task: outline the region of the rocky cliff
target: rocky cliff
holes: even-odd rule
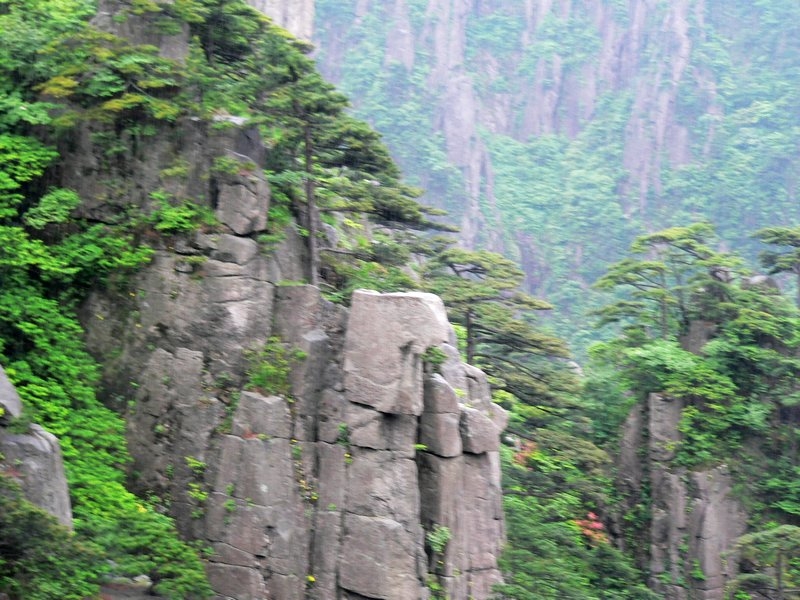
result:
[[[317,1],[331,11],[321,12],[314,39],[319,46],[322,69],[335,81],[343,80],[348,64],[347,52],[368,51],[384,66],[401,65],[409,74],[422,65],[429,97],[434,103],[430,128],[442,134],[448,162],[462,171],[467,194],[461,220],[463,241],[473,246],[489,227],[483,211],[497,205],[494,161],[487,136],[499,135],[522,141],[552,133],[575,138],[595,117],[606,94],[625,90],[629,97],[621,162],[628,175],[619,195],[627,201],[626,211],[647,211],[646,202],[660,191],[662,165],[683,165],[692,156],[687,126],[678,117],[678,93],[689,83],[708,106],[713,105],[714,85],[705,72],[687,69],[693,45],[701,42],[690,32],[702,29],[706,3],[687,0],[665,3],[637,0],[626,5],[600,0],[585,2],[498,2],[478,8],[466,0],[394,1],[386,3]],[[385,22],[379,35],[384,47],[361,45],[364,23],[374,24],[376,15]],[[322,19],[335,11],[342,14],[332,25]],[[356,105],[362,101],[354,88]]]
[[[619,475],[622,488],[629,499],[641,498],[643,488],[649,490],[651,514],[645,526],[648,549],[643,559],[650,574],[649,586],[668,600],[723,600],[726,596],[725,586],[736,576],[736,561],[729,558],[736,540],[746,532],[747,514],[732,493],[733,480],[726,466],[722,465],[710,469],[690,470],[674,464],[675,450],[681,438],[678,428],[684,404],[681,400],[658,394],[651,394],[645,404],[635,409],[626,421],[619,463]],[[648,448],[645,455],[640,448]]]
[[[127,376],[112,367],[107,372],[108,391],[132,385],[135,404],[129,417],[129,440],[141,488],[171,499],[170,508],[184,533],[213,547],[209,572],[214,589],[224,598],[368,598],[405,599],[427,597],[428,585],[440,585],[451,598],[488,598],[492,584],[500,580],[495,561],[504,537],[499,486],[498,433],[504,426],[502,411],[492,404],[484,375],[459,361],[441,301],[431,295],[356,293],[350,313],[323,300],[314,287],[273,285],[268,273],[276,269],[274,259],[256,255],[249,239],[226,235],[201,241],[209,258],[198,273],[181,273],[182,256],[167,251],[133,283],[131,300],[124,307],[114,295],[96,294],[86,309],[92,350],[106,355],[116,349]],[[276,395],[264,389],[243,389],[245,356],[276,334],[295,355],[290,394]],[[448,357],[437,374],[424,357],[429,348],[440,348]],[[436,532],[449,532],[441,547],[431,541]],[[115,331],[119,326],[126,332],[121,342]]]
[[[81,130],[63,166],[63,183],[82,194],[81,214],[96,221],[113,221],[122,211],[153,209],[153,190],[167,190],[177,198],[198,198],[214,211],[219,226],[187,236],[153,236],[153,262],[128,280],[94,292],[81,310],[89,348],[104,364],[102,394],[108,403],[126,412],[134,488],[158,496],[185,536],[204,542],[212,551],[208,573],[219,598],[411,599],[428,597],[429,589],[441,589],[451,598],[487,598],[500,576],[496,562],[503,539],[498,446],[505,414],[492,403],[483,373],[460,362],[442,302],[434,295],[357,292],[348,311],[323,299],[316,288],[290,283],[303,279],[304,243],[291,225],[270,250],[255,239],[266,229],[271,189],[251,164],[261,164],[266,151],[256,131],[232,117],[220,117],[221,128],[197,119],[182,119],[150,136],[146,144],[129,143],[119,160],[111,161],[89,125]],[[221,157],[241,165],[241,169],[213,170]]]
[[[791,27],[775,26],[796,21],[796,4],[760,5],[703,0],[651,1],[571,0],[470,2],[466,0],[317,0],[314,40],[322,71],[352,97],[356,113],[379,129],[407,174],[429,192],[425,200],[448,210],[465,246],[489,248],[515,258],[525,268],[527,290],[555,303],[560,333],[568,338],[581,336],[583,312],[597,302],[590,286],[625,251],[635,235],[700,219],[713,222],[724,241],[755,258],[759,250],[747,236],[757,228],[798,219],[795,136],[787,147],[775,143],[798,125],[783,106],[797,106],[798,98],[781,90],[796,89],[797,52]]]

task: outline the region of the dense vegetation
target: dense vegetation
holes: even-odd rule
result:
[[[681,3],[655,2],[643,8],[639,2],[554,3],[552,8],[527,9],[525,3],[505,1],[470,8],[463,17],[452,13],[433,14],[426,0],[406,1],[411,28],[403,35],[392,4],[379,3],[357,10],[355,0],[319,0],[317,24],[321,65],[354,101],[357,114],[375,125],[410,178],[427,189],[427,201],[448,209],[457,223],[475,197],[481,210],[471,216],[485,221],[481,243],[520,262],[525,270],[525,289],[555,305],[550,321],[583,358],[588,345],[600,337],[584,314],[604,301],[592,285],[640,234],[703,220],[714,223],[722,241],[754,262],[762,246],[748,236],[758,228],[800,221],[800,204],[797,197],[800,58],[797,3],[787,0],[763,2],[737,1],[686,2],[686,36],[689,46],[683,46],[679,29],[664,31],[684,18],[667,16]],[[475,122],[474,149],[486,146],[490,163],[467,182],[462,147],[453,148],[441,126],[445,114],[460,111]],[[462,107],[453,96],[453,87],[442,83],[450,77],[455,85],[474,90],[473,106]],[[675,91],[675,109],[655,109],[661,90]],[[632,56],[601,71],[610,54],[633,50]],[[604,22],[592,12],[599,3],[614,22]],[[601,44],[616,35],[619,43],[600,56]],[[651,165],[645,176],[634,166],[641,159]],[[654,142],[665,128],[669,135],[660,146]],[[404,63],[399,57],[405,45],[411,46]],[[686,149],[673,137],[686,135]],[[447,43],[436,31],[450,31]],[[644,13],[647,19],[628,31]],[[463,36],[463,64],[459,54]]]
[[[147,263],[158,240],[216,226],[214,215],[202,198],[178,198],[163,190],[149,190],[150,206],[136,206],[132,198],[116,198],[123,208],[118,218],[79,218],[81,199],[75,191],[59,187],[59,150],[87,124],[110,173],[152,138],[187,117],[211,122],[217,115],[234,114],[258,125],[272,150],[267,173],[274,191],[270,233],[261,241],[269,248],[292,217],[298,221],[308,244],[308,280],[315,282],[324,272],[332,295],[365,272],[378,288],[410,284],[401,271],[405,249],[390,240],[393,229],[434,227],[425,215],[435,212],[415,202],[420,192],[402,183],[398,171],[376,133],[346,114],[347,99],[319,77],[306,53],[309,49],[240,1],[202,0],[173,3],[135,2],[114,7],[114,23],[134,22],[134,27],[153,35],[177,35],[189,28],[190,38],[186,62],[160,57],[156,47],[136,43],[95,27],[88,20],[96,11],[92,1],[4,0],[0,5],[0,261],[0,360],[24,401],[26,415],[11,426],[21,432],[35,420],[61,439],[74,511],[74,537],[29,507],[7,478],[15,476],[14,466],[0,463],[4,520],[0,524],[0,590],[13,598],[75,600],[95,595],[103,575],[151,577],[155,592],[168,598],[200,598],[210,595],[198,549],[180,540],[159,499],[139,499],[126,489],[127,454],[122,416],[99,403],[96,393],[100,367],[86,351],[76,309],[93,286],[114,286],[124,292],[129,273]],[[324,258],[317,244],[322,223],[352,231],[365,230],[368,215],[384,229],[383,235],[345,236],[350,247],[338,249],[335,260]],[[241,167],[218,159],[213,166],[216,176]],[[37,565],[49,544],[65,546]],[[29,527],[27,542],[21,540],[22,527]]]
[[[536,283],[510,260],[494,253],[459,249],[449,239],[417,236],[416,230],[448,228],[430,219],[439,213],[416,202],[422,191],[404,184],[378,134],[348,114],[348,100],[317,74],[306,47],[237,0],[188,0],[167,4],[139,0],[118,7],[115,21],[134,20],[165,36],[190,31],[187,63],[161,58],[156,48],[133,43],[89,25],[93,4],[68,0],[0,0],[0,359],[25,400],[26,416],[13,426],[23,431],[30,419],[41,423],[62,440],[75,514],[76,534],[69,534],[23,500],[1,460],[0,493],[0,590],[14,598],[77,599],[93,595],[104,573],[151,576],[157,592],[172,599],[208,596],[199,551],[181,540],[155,500],[141,500],[126,490],[124,421],[95,397],[99,367],[85,349],[75,309],[93,285],[124,286],[129,273],[149,261],[151,241],[216,225],[202,199],[175,198],[152,189],[150,211],[129,210],[120,221],[98,222],[76,217],[80,196],[58,186],[58,145],[89,121],[109,161],[188,116],[212,122],[217,115],[238,115],[257,125],[272,151],[265,168],[274,192],[269,233],[260,240],[267,249],[294,220],[308,247],[307,281],[319,284],[334,301],[345,301],[356,286],[391,291],[423,287],[442,295],[460,332],[465,359],[488,372],[497,401],[511,412],[510,444],[502,453],[509,546],[501,564],[507,578],[497,597],[512,599],[653,599],[634,556],[623,553],[610,525],[635,522],[642,532],[647,496],[623,500],[640,512],[621,515],[610,466],[619,426],[632,405],[654,392],[671,394],[685,403],[676,463],[692,469],[730,461],[751,514],[753,533],[738,542],[751,570],[736,583],[739,590],[792,587],[800,577],[796,556],[800,510],[797,425],[798,317],[796,308],[769,286],[751,284],[744,260],[728,253],[701,216],[713,217],[723,238],[753,256],[751,235],[770,245],[763,267],[773,273],[800,274],[797,227],[756,228],[798,216],[794,191],[797,138],[796,42],[789,29],[800,20],[791,2],[737,6],[735,18],[755,24],[743,41],[725,46],[712,29],[730,27],[713,1],[696,58],[723,82],[719,100],[726,108],[704,162],[675,169],[665,164],[663,193],[634,209],[624,193],[627,175],[619,165],[631,90],[609,93],[600,100],[602,116],[571,137],[557,133],[524,140],[488,132],[485,139],[495,165],[496,226],[537,239],[542,276]],[[366,14],[359,30],[364,52],[351,52],[342,69],[346,89],[360,96],[359,109],[385,131],[399,157],[440,205],[459,214],[464,188],[462,173],[447,162],[442,137],[429,131],[434,109],[425,80],[432,66],[423,55],[412,71],[380,61],[381,41],[389,22],[380,12]],[[517,57],[520,21],[510,8],[468,23],[469,59],[487,52],[514,63],[518,72],[487,83],[486,94],[523,88],[537,60],[551,60],[562,46],[582,48],[568,57],[573,68],[590,60],[598,39],[585,19],[549,20],[536,44]],[[597,312],[611,339],[593,348],[585,373],[571,360],[566,343],[546,330],[536,316],[553,306],[522,291],[524,286],[570,308],[606,305]],[[323,0],[318,10],[327,27],[344,26],[349,14],[342,0]],[[682,114],[692,128],[703,130],[706,101],[686,95]],[[699,320],[711,331],[701,352],[682,343]],[[566,330],[576,340],[597,337],[584,318]],[[423,1],[409,1],[414,26],[424,23]],[[751,47],[757,68],[731,59]],[[641,536],[626,540],[634,552],[647,542]],[[425,260],[416,273],[407,266],[412,258]]]

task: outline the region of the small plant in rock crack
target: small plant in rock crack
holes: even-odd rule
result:
[[[338,424],[338,433],[336,442],[341,445],[347,446],[349,443],[349,428],[347,424],[342,422]]]
[[[452,536],[451,530],[447,527],[435,523],[432,530],[428,532],[426,538],[432,550],[438,554],[442,554],[446,547]]]
[[[292,390],[289,378],[292,367],[308,355],[300,349],[290,349],[278,336],[272,336],[267,342],[263,348],[249,352],[247,357],[250,364],[247,371],[248,379],[246,389],[254,390],[267,394],[274,394],[288,396]]]
[[[446,353],[438,347],[433,346],[426,349],[422,356],[423,362],[431,367],[433,371],[437,373],[440,372],[442,366],[447,359]]]

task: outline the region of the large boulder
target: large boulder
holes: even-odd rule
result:
[[[381,412],[387,413],[420,415],[423,409],[422,370],[422,355],[429,348],[436,347],[449,340],[451,328],[441,299],[431,294],[423,293],[380,294],[371,291],[359,290],[353,296],[344,349],[345,385],[349,401],[371,407]]]
[[[68,486],[66,479],[60,445],[56,437],[36,424],[29,426],[25,432],[13,432],[0,425],[0,472],[17,480],[20,484],[27,499],[56,517],[60,523],[68,527],[72,527],[72,517]],[[4,370],[0,366],[0,407],[4,410],[0,417],[0,423],[3,423],[3,414],[15,418],[22,415],[22,403],[16,390],[8,379]]]

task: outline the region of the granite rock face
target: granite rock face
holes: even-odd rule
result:
[[[490,399],[484,374],[460,362],[441,300],[434,295],[355,292],[349,312],[324,300],[315,287],[276,285],[274,258],[249,251],[249,236],[199,236],[193,246],[207,249],[209,258],[199,272],[187,273],[174,268],[181,256],[164,252],[138,276],[124,308],[111,294],[96,294],[84,309],[93,351],[121,357],[107,362],[106,392],[112,394],[126,393],[136,400],[129,421],[129,441],[141,487],[172,499],[170,509],[185,535],[205,541],[214,551],[208,571],[219,599],[362,599],[408,600],[428,598],[428,582],[437,579],[452,600],[489,599],[492,585],[501,579],[496,560],[504,540],[498,443],[504,420]],[[291,368],[287,374],[291,395],[245,386],[249,352],[267,344],[274,348],[276,336]],[[429,544],[427,533],[446,526],[451,537],[440,557]],[[449,357],[437,372],[425,360],[426,350],[436,347]]]
[[[30,425],[25,433],[13,433],[4,426],[12,418],[19,417],[22,413],[22,406],[19,396],[5,373],[4,369],[0,366],[0,438],[0,472],[17,480],[20,484],[26,498],[31,502],[55,516],[60,523],[68,527],[72,527],[72,515],[68,489],[59,442],[56,437],[37,425]]]
[[[492,402],[484,374],[460,362],[441,299],[428,294],[355,293],[349,312],[324,300],[317,288],[289,283],[305,279],[306,243],[290,225],[268,249],[258,239],[269,226],[270,186],[259,174],[267,151],[256,129],[238,117],[223,115],[224,126],[189,118],[174,121],[137,146],[120,133],[123,153],[110,163],[98,135],[86,125],[64,150],[63,185],[81,194],[80,216],[96,222],[113,222],[130,209],[157,219],[159,204],[152,191],[212,209],[219,223],[186,235],[145,234],[155,249],[152,262],[119,284],[95,290],[80,309],[88,347],[103,366],[100,396],[109,405],[125,411],[134,491],[158,496],[185,537],[200,540],[213,550],[207,573],[219,599],[410,600],[428,598],[428,581],[437,578],[453,600],[484,600],[500,576],[496,562],[503,539],[498,441],[504,420]],[[451,535],[442,557],[429,546],[427,533],[447,526]],[[439,348],[449,357],[438,373],[424,359],[429,348]],[[127,26],[105,18],[115,10],[108,0],[97,23],[112,30]],[[249,375],[261,366],[269,367],[257,386]]]
[[[635,408],[625,424],[619,467],[621,488],[630,496],[637,494],[648,476],[652,505],[652,513],[649,532],[650,550],[647,559],[651,588],[667,600],[724,600],[725,586],[736,574],[736,560],[725,560],[724,555],[733,549],[737,538],[745,533],[747,516],[743,508],[732,496],[732,477],[724,465],[693,471],[671,464],[680,435],[678,428],[684,403],[680,400],[659,394],[650,394],[646,406]],[[647,458],[640,458],[638,449],[647,446]],[[697,577],[698,569],[702,571],[703,577]]]

